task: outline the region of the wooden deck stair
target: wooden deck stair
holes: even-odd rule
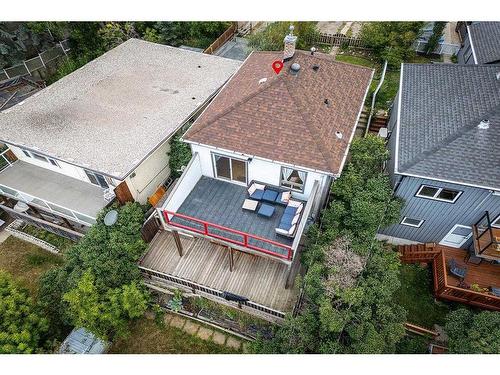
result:
[[[402,245],[401,244],[398,248],[399,253],[401,254],[401,261],[407,263],[416,263],[425,262],[425,263],[433,261],[435,256],[441,252],[434,243],[428,243],[426,244]]]
[[[380,129],[384,127],[387,127],[387,117],[385,117],[373,116],[370,124],[369,131],[371,133],[376,135],[378,134]]]

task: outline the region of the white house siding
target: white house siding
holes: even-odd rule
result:
[[[48,162],[44,162],[36,159],[32,157],[27,157],[23,152],[21,148],[15,146],[9,145],[9,147],[18,159],[31,164],[63,174],[67,176],[71,177],[90,183],[90,182],[83,169],[80,167],[58,160],[56,160],[59,166],[55,166]]]
[[[247,164],[248,168],[248,182],[254,181],[253,180],[276,186],[280,185],[281,166],[287,167],[286,163],[272,162],[255,157]],[[315,205],[313,211],[315,211],[319,208],[321,199],[325,196],[324,191],[329,189],[331,178],[325,174],[303,169],[307,174],[304,192],[302,193],[293,192],[293,196],[299,199],[306,200],[308,199],[314,184],[314,181],[318,180],[320,185],[317,197],[318,201]],[[194,144],[190,144],[193,154],[198,153],[200,157],[201,169],[203,175],[211,177],[215,177],[212,159],[212,153],[230,156],[234,158],[247,159],[247,156],[239,154],[223,151],[200,145]]]
[[[405,203],[400,220],[404,217],[426,220],[420,228],[416,228],[399,224],[392,225],[383,229],[379,233],[387,236],[424,243],[429,242],[440,242],[456,224],[470,226],[478,221],[485,212],[489,210],[492,220],[500,214],[500,196],[493,195],[492,191],[484,189],[414,177],[404,176],[396,190],[396,195],[404,199]],[[454,204],[424,198],[414,197],[422,184],[453,189],[463,192]],[[467,247],[471,244],[470,240],[461,247]]]
[[[147,200],[168,177],[170,173],[168,153],[170,149],[170,145],[169,140],[167,140],[144,160],[125,180],[130,191],[135,200],[143,204],[147,202]]]

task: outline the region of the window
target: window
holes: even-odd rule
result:
[[[280,186],[289,188],[295,191],[302,192],[304,191],[304,187],[307,174],[306,172],[297,170],[295,169],[282,167],[281,171]]]
[[[421,185],[416,195],[417,197],[437,200],[445,202],[454,203],[463,192],[445,188],[440,188],[427,185]]]
[[[53,166],[60,167],[56,160],[52,159],[53,158],[46,157],[42,155],[32,152],[31,153],[25,150],[23,150],[24,154],[28,156],[44,162],[52,164]]]
[[[238,182],[245,184],[247,183],[247,162],[243,160],[236,159],[216,154],[213,154],[213,158],[215,173],[217,178],[221,178],[230,180]]]
[[[105,189],[109,188],[109,186],[104,176],[101,175],[92,171],[87,170],[85,169],[84,171],[92,184],[99,186]]]
[[[412,218],[404,217],[401,222],[400,224],[417,228],[420,228],[424,221],[425,220],[421,220]]]

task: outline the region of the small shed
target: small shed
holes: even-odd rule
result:
[[[109,343],[102,340],[97,337],[89,331],[84,328],[75,328],[66,338],[62,344],[59,350],[59,354],[102,354],[106,352],[109,346]]]

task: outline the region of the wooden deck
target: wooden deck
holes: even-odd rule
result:
[[[291,312],[299,292],[294,288],[285,289],[286,280],[288,275],[288,268],[285,264],[262,257],[234,251],[234,269],[230,272],[230,262],[228,249],[202,238],[189,238],[181,235],[181,242],[184,250],[182,258],[178,252],[173,235],[169,232],[161,230],[155,237],[151,243],[148,251],[138,264],[142,267],[187,280],[216,290],[230,292],[247,298],[253,302],[283,312]]]
[[[493,296],[489,291],[489,287],[500,287],[500,265],[491,264],[483,261],[478,265],[463,261],[467,252],[463,249],[459,249],[443,246],[437,246],[442,250],[436,256],[433,262],[434,282],[434,290],[437,297],[468,304],[483,308],[500,311],[500,297]],[[458,278],[450,273],[448,264],[453,258],[459,267],[466,267],[467,271],[466,276],[463,282]],[[474,283],[485,290],[480,293],[470,288]]]
[[[435,244],[420,244],[416,245],[408,245],[400,246],[401,260],[409,263],[428,262],[432,262],[434,281],[434,292],[436,297],[453,301],[460,302],[488,309],[500,311],[500,297],[493,296],[489,291],[489,287],[500,287],[500,266],[484,261],[479,264],[475,264],[465,261],[467,251],[463,249],[459,249]],[[448,264],[453,258],[458,266],[467,268],[466,278],[462,281],[450,273]],[[481,293],[470,288],[473,284],[484,290]]]

